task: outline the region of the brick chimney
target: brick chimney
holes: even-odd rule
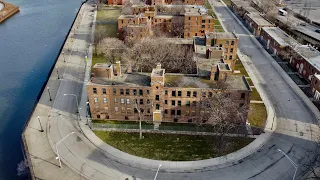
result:
[[[116,64],[116,71],[115,72],[116,76],[121,76],[121,65],[120,61],[117,61]]]

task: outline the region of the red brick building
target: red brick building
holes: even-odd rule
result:
[[[318,74],[320,74],[320,52],[314,48],[310,46],[306,45],[299,45],[294,48],[295,53],[294,54],[290,60],[290,65],[298,71],[300,75],[310,82],[311,82],[313,75]]]
[[[262,27],[274,27],[274,25],[272,24],[258,13],[249,13],[244,15],[246,16],[244,17],[246,24],[247,25],[249,30],[256,36],[259,38]]]
[[[261,30],[260,36],[260,40],[262,43],[266,48],[268,50],[272,52],[276,55],[285,53],[290,50],[288,49],[300,43],[298,43],[298,42],[289,35],[277,27],[262,27]]]
[[[231,6],[230,4],[232,11],[233,9],[233,12],[240,16],[242,18],[246,17],[245,16],[245,14],[252,13],[258,13],[256,14],[260,13],[260,12],[250,5],[250,2],[241,0],[231,0]]]
[[[167,74],[160,64],[149,73],[133,72],[121,66],[119,61],[116,65],[96,64],[93,69],[94,76],[87,85],[87,90],[92,118],[97,119],[128,120],[138,120],[140,114],[142,119],[152,121],[155,115],[162,117],[161,120],[167,122],[193,122],[194,119],[208,112],[201,111],[201,100],[211,96],[219,90],[215,88],[216,83],[215,78],[225,79],[227,90],[231,95],[235,102],[239,103],[239,106],[248,105],[250,101],[251,88],[245,78],[240,76],[232,76],[228,64],[220,63],[211,67],[211,76],[203,77],[192,75],[175,74],[173,73]]]
[[[319,74],[315,74],[311,80],[310,86],[313,94],[314,99],[317,101],[319,101],[320,99],[320,76]]]
[[[214,17],[208,14],[207,10],[201,6],[187,6],[183,14],[181,15],[166,15],[164,14],[158,15],[156,11],[153,9],[139,7],[135,7],[131,12],[138,13],[138,15],[121,15],[118,19],[118,29],[121,39],[125,36],[122,34],[126,31],[127,36],[134,37],[138,37],[141,35],[145,35],[152,34],[152,28],[156,27],[163,32],[167,33],[171,33],[178,29],[181,33],[183,38],[191,38],[194,36],[204,36],[206,32],[214,32]],[[140,29],[136,31],[142,32],[137,36],[136,34],[132,34],[132,32],[136,32],[133,28],[135,27]],[[126,28],[130,26],[131,30],[129,32]],[[139,14],[142,10],[144,12]],[[136,25],[132,27],[131,25]]]

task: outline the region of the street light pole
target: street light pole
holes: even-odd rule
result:
[[[134,105],[135,108],[137,109],[139,117],[139,136],[141,140],[142,138],[142,127],[141,118],[141,114],[140,110],[137,105],[137,101]]]
[[[79,105],[77,95],[73,94],[64,94],[64,96],[74,96],[76,98],[77,112],[78,114],[79,112]]]
[[[57,75],[58,77],[56,78],[60,79],[59,74],[58,68],[56,66]]]
[[[41,124],[40,117],[38,116],[37,118],[39,122],[40,126],[41,129],[38,131],[43,132],[44,132],[44,131]]]
[[[53,101],[52,100],[49,87],[47,87],[48,92],[49,96],[49,101]]]
[[[65,59],[64,52],[62,52],[63,57],[64,61],[64,64],[66,62]],[[67,44],[67,46],[68,46],[68,45]]]
[[[298,167],[299,166],[295,163],[293,161],[289,156],[280,149],[277,149],[277,151],[281,152],[289,161],[293,166],[294,166],[295,170],[293,177],[293,180],[295,179],[296,174]]]
[[[154,180],[156,180],[159,170],[162,165],[163,164],[159,164],[156,174],[154,178]]]
[[[63,138],[59,141],[57,142],[55,147],[56,149],[57,157],[55,158],[59,160],[59,168],[61,168],[62,167],[61,162],[61,160],[58,149],[58,145],[62,142],[69,136],[72,134],[76,133],[74,132],[72,132],[70,133]]]

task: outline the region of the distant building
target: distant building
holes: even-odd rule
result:
[[[295,53],[290,60],[290,65],[298,71],[300,75],[310,82],[311,82],[313,75],[318,74],[320,74],[320,52],[314,48],[310,46],[306,45],[299,45],[294,48]]]
[[[257,13],[255,14],[261,13],[249,4],[251,3],[247,1],[237,0],[231,0],[231,8],[233,11],[234,12],[242,18],[246,17],[245,16],[245,14],[252,13]]]
[[[246,24],[251,32],[256,36],[260,37],[260,34],[262,27],[274,27],[274,25],[272,24],[267,20],[259,14],[255,13],[249,13],[244,15],[246,16],[244,17]]]
[[[134,13],[138,13],[138,15],[121,15],[118,19],[118,29],[121,39],[124,39],[125,35],[134,38],[140,38],[144,35],[152,34],[152,28],[157,27],[160,31],[165,32],[170,34],[177,30],[181,31],[182,37],[187,38],[191,38],[194,36],[204,36],[205,32],[209,31],[210,32],[214,31],[214,17],[208,14],[206,9],[201,6],[186,6],[183,14],[179,15],[173,15],[157,14],[153,7],[146,6],[146,8],[142,7],[133,7],[132,12]],[[135,34],[133,34],[138,31],[138,36]],[[135,28],[138,29],[140,30],[135,30]]]
[[[228,64],[232,70],[234,70],[235,64],[235,62],[237,58],[237,52],[239,40],[239,38],[235,33],[231,32],[206,32],[205,35],[206,36],[194,37],[195,47],[195,52],[198,53],[205,52],[207,60],[211,58],[209,57],[213,57],[211,53],[211,52],[215,52],[214,54],[217,55],[216,50],[217,52],[217,46],[222,51],[220,59],[223,59],[224,62]]]
[[[289,35],[277,27],[262,27],[260,35],[260,40],[262,43],[266,48],[268,50],[274,54],[275,55],[281,54],[283,55],[290,51],[289,48],[292,47],[296,46],[299,43]]]
[[[118,61],[115,65],[111,64],[96,64],[93,68],[94,76],[87,85],[87,90],[92,118],[97,119],[128,120],[138,120],[140,112],[142,120],[151,120],[155,119],[167,122],[193,122],[194,119],[208,112],[201,111],[201,100],[214,95],[212,94],[221,91],[216,88],[218,79],[226,82],[226,91],[231,92],[231,95],[235,102],[239,103],[239,106],[248,105],[250,101],[251,88],[245,78],[240,76],[232,76],[230,67],[225,63],[220,63],[212,66],[210,76],[203,77],[195,75],[185,75],[172,73],[167,74],[160,64],[149,73],[134,72],[129,66],[126,68],[122,67]]]

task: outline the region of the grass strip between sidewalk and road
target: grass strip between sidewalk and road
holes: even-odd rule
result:
[[[217,149],[215,146],[215,139],[213,136],[187,135],[163,134],[159,134],[143,133],[144,138],[139,140],[139,133],[110,132],[106,131],[94,131],[97,136],[102,140],[112,146],[124,152],[137,156],[150,159],[162,160],[175,161],[187,161],[207,159],[216,157],[228,154],[242,148],[254,140],[250,138],[238,137],[225,137],[227,144],[226,146],[228,150],[223,153],[219,154]]]

